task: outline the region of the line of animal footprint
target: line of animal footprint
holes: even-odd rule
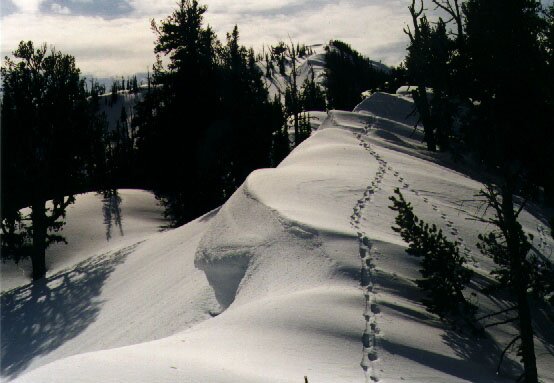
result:
[[[355,229],[360,230],[360,225],[362,210],[365,208],[366,204],[370,202],[373,196],[377,190],[380,190],[380,185],[386,172],[386,162],[380,158],[377,158],[379,165],[378,169],[371,183],[367,186],[361,199],[359,199],[353,209],[353,213],[350,218],[351,218],[351,224]],[[369,144],[361,139],[361,135],[357,135],[360,137],[360,145],[364,147],[367,151],[375,157],[372,153],[374,153]]]
[[[362,134],[358,134],[357,136],[360,141],[360,145],[364,147],[379,163],[379,169],[376,175],[375,180],[372,186],[376,186],[381,183],[384,176],[387,170],[392,172],[394,176],[402,186],[403,189],[407,189],[420,198],[420,192],[412,188],[410,190],[410,184],[401,176],[399,171],[395,170],[366,142],[362,141]],[[440,211],[439,207],[435,204],[430,202],[427,197],[423,197],[423,201],[432,207],[433,211],[440,213],[441,219],[445,222],[450,234],[456,237],[456,239],[460,244],[460,246],[468,258],[472,258],[475,266],[479,267],[478,263],[472,256],[470,248],[465,244],[465,240],[459,234],[459,230],[454,226],[454,222],[444,213]],[[366,125],[364,129],[364,134],[368,133],[370,129],[370,125]]]
[[[480,267],[479,263],[469,247],[467,245],[464,239],[460,234],[459,230],[455,227],[453,219],[452,221],[447,214],[441,211],[441,210],[437,204],[431,202],[428,197],[422,196],[420,195],[419,191],[414,189],[415,188],[410,188],[410,184],[402,177],[398,171],[396,171],[391,167],[387,168],[393,172],[394,176],[401,185],[402,183],[402,188],[407,190],[423,200],[424,203],[431,207],[433,211],[437,213],[444,222],[448,232],[453,236],[458,243],[464,254],[469,260],[471,260],[474,267],[478,268]]]
[[[362,359],[360,364],[364,372],[366,379],[366,383],[374,382],[378,382],[379,380],[372,362],[377,361],[376,342],[376,335],[379,333],[376,321],[376,315],[379,311],[375,299],[371,277],[374,271],[374,266],[371,260],[371,244],[367,236],[360,228],[360,220],[364,209],[371,200],[376,190],[378,190],[386,171],[386,164],[381,158],[376,158],[379,163],[379,168],[374,178],[364,191],[363,197],[359,199],[354,207],[350,223],[356,229],[359,243],[359,252],[361,263],[361,268],[360,283],[364,296],[364,307],[363,316],[365,320],[365,327],[362,336]],[[363,140],[361,133],[356,136],[360,141],[360,146],[363,146],[374,158],[376,153],[374,152],[369,144]],[[367,126],[364,130],[364,134],[368,133],[369,129]]]
[[[363,232],[358,232],[359,248],[359,253],[362,267],[360,284],[364,295],[364,307],[363,316],[365,320],[365,327],[362,336],[362,359],[360,364],[366,377],[366,382],[378,382],[379,379],[373,364],[378,358],[376,346],[379,329],[377,325],[376,316],[380,312],[375,300],[374,286],[371,278],[375,271],[375,267],[372,262],[371,251],[372,244]]]

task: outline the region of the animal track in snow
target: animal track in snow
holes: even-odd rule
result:
[[[472,256],[472,252],[466,244],[463,238],[459,233],[459,231],[454,225],[454,221],[450,219],[448,215],[440,210],[439,206],[435,204],[430,202],[429,198],[425,196],[422,197],[419,191],[413,188],[410,188],[410,184],[407,182],[403,176],[401,176],[399,171],[395,171],[390,165],[389,170],[393,171],[394,176],[401,185],[403,189],[407,189],[415,195],[423,200],[424,203],[431,206],[432,210],[440,214],[440,218],[445,221],[445,225],[451,235],[455,237],[460,247],[463,251],[468,260],[473,260],[473,266],[478,268],[479,264],[476,259]]]
[[[367,383],[379,381],[376,370],[373,364],[379,358],[376,349],[376,335],[378,332],[378,327],[376,321],[376,316],[380,311],[375,301],[375,294],[372,281],[372,274],[376,268],[372,262],[372,244],[366,234],[360,227],[359,222],[363,214],[363,210],[367,208],[379,187],[387,170],[387,164],[371,147],[367,142],[363,141],[362,137],[359,133],[356,137],[360,140],[363,147],[368,151],[370,155],[376,159],[379,165],[378,169],[373,179],[364,191],[363,198],[359,199],[353,209],[353,213],[351,217],[350,223],[357,231],[359,255],[361,262],[360,285],[363,291],[365,304],[363,315],[366,323],[362,336],[362,360],[360,364],[364,372]],[[364,134],[369,133],[369,127],[364,128]]]

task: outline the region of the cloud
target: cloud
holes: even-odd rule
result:
[[[3,0],[1,1],[0,2],[0,17],[7,16],[14,13],[18,10],[17,6],[14,4],[12,0]]]
[[[57,3],[53,3],[50,7],[51,11],[54,13],[67,15],[71,13],[70,9],[64,6]]]
[[[43,0],[12,0],[12,1],[20,12],[27,13],[34,13],[38,11],[39,9],[40,4]]]
[[[332,39],[344,40],[362,53],[370,55],[374,59],[383,61],[389,64],[398,64],[404,54],[404,50],[407,40],[402,30],[403,26],[409,21],[409,16],[405,8],[405,1],[369,1],[315,1],[315,6],[306,7],[306,1],[302,7],[292,1],[286,6],[272,12],[252,12],[249,8],[236,13],[217,12],[217,7],[209,8],[206,19],[222,37],[225,31],[229,31],[236,22],[239,26],[242,42],[259,49],[264,44],[270,44],[280,40],[288,40],[289,36],[295,41],[311,44],[316,43],[325,43]],[[396,46],[396,51],[387,51],[382,48],[389,45]],[[289,11],[294,3],[298,8],[293,12]]]
[[[137,72],[144,72],[154,61],[153,49],[155,37],[150,29],[149,21],[152,17],[158,20],[167,16],[175,9],[176,0],[38,0],[19,0],[14,3],[20,11],[2,17],[1,51],[2,57],[15,49],[20,40],[32,40],[38,43],[46,42],[55,45],[57,49],[75,56],[82,71],[100,76],[111,75],[125,75]],[[234,25],[238,23],[242,44],[260,49],[265,45],[292,38],[295,42],[311,44],[316,43],[325,43],[332,39],[341,39],[375,60],[380,60],[388,64],[398,64],[405,53],[406,38],[401,30],[410,19],[406,7],[408,0],[283,0],[278,2],[273,0],[246,0],[240,1],[218,0],[206,0],[208,11],[205,16],[222,41]]]
[[[46,42],[53,45],[60,51],[74,55],[77,60],[77,64],[83,72],[99,75],[128,74],[138,72],[144,72],[153,61],[153,37],[147,19],[121,18],[116,22],[98,17],[71,16],[52,14],[43,15],[44,14],[13,14],[2,19],[2,27],[11,32],[2,34],[1,39],[2,57],[13,51],[21,40],[31,40],[37,43]]]
[[[96,17],[101,17],[107,19],[113,19],[130,16],[133,13],[134,9],[128,0],[46,0],[42,0],[39,8],[42,13],[59,13],[60,9],[64,10],[65,14],[69,13],[77,15]]]

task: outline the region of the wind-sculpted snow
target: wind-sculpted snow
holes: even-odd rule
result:
[[[402,97],[375,94],[359,106],[360,112],[331,111],[318,130],[290,154],[276,169],[256,170],[219,210],[162,238],[150,238],[135,250],[146,247],[170,264],[171,271],[182,261],[181,280],[160,286],[163,273],[153,282],[145,270],[139,274],[142,282],[132,285],[162,301],[170,296],[168,305],[180,305],[178,317],[192,315],[191,327],[160,340],[80,354],[39,367],[20,377],[19,382],[222,382],[302,382],[306,375],[310,382],[445,382],[511,382],[520,374],[515,353],[510,354],[498,377],[495,373],[499,353],[515,329],[508,324],[491,330],[490,336],[479,338],[446,325],[421,305],[421,292],[413,281],[420,277],[418,260],[405,254],[406,245],[392,228],[395,216],[388,199],[398,186],[419,217],[440,227],[451,240],[458,241],[476,275],[469,292],[485,315],[508,304],[505,297],[481,294],[481,288],[491,281],[492,262],[476,250],[477,234],[490,229],[474,217],[483,215],[481,202],[473,198],[482,185],[453,166],[444,156],[426,153],[420,136],[404,118],[411,104]],[[554,383],[553,335],[545,311],[537,310],[536,317],[538,367],[544,382]],[[553,240],[547,236],[542,218],[528,212],[522,213],[523,229],[536,235],[533,244],[551,258]],[[127,265],[134,253],[112,273],[137,272]],[[135,317],[149,316],[153,321],[156,315],[147,307]],[[132,330],[133,325],[121,320],[120,331]],[[112,278],[110,290],[114,300],[117,280]],[[145,262],[145,254],[136,261]]]
[[[364,100],[354,108],[354,112],[361,113],[369,113],[378,116],[382,119],[388,119],[396,122],[397,123],[408,125],[412,128],[418,121],[418,116],[411,98],[384,93],[380,92],[376,92]]]
[[[347,237],[352,235],[344,207],[356,203],[352,190],[363,189],[363,181],[354,184],[350,181],[362,171],[369,174],[371,169],[353,169],[339,174],[339,170],[359,163],[358,156],[364,152],[356,147],[356,141],[351,134],[343,130],[334,129],[320,132],[303,144],[276,169],[259,170],[251,174],[242,186],[221,209],[210,228],[206,231],[197,251],[195,264],[205,272],[223,308],[229,307],[237,294],[241,301],[250,300],[268,291],[272,293],[281,290],[296,290],[319,283],[329,276],[328,264],[333,259],[321,249],[321,236]],[[310,262],[327,264],[319,268],[308,266]],[[280,277],[278,279],[266,274],[265,269]],[[256,270],[245,276],[246,270]],[[283,268],[278,274],[275,267]],[[286,283],[282,283],[285,278],[291,279]],[[294,269],[288,270],[291,265],[296,265]],[[260,267],[269,262],[271,266]],[[265,289],[258,289],[261,283]]]

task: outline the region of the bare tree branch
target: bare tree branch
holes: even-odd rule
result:
[[[520,318],[518,317],[513,317],[515,318],[510,318],[502,321],[496,322],[491,323],[484,326],[484,328],[488,328],[493,327],[499,325],[510,323],[518,320]]]
[[[520,335],[515,336],[504,349],[501,354],[499,362],[497,366],[496,374],[498,375],[500,371],[501,365],[505,356],[505,355],[507,352],[515,343],[517,341],[521,338]]]
[[[478,321],[502,314],[508,312],[512,311],[517,310],[517,307],[515,306],[503,310],[477,318],[475,319]]]
[[[446,22],[449,23],[455,21],[457,28],[457,36],[460,40],[463,36],[463,26],[462,15],[459,3],[459,0],[432,0],[436,7],[435,9],[441,9],[447,13],[451,18]]]

